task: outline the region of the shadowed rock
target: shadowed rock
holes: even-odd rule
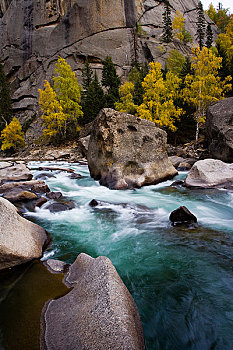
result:
[[[21,264],[31,260],[42,256],[42,252],[43,248],[48,241],[48,237],[45,230],[39,226],[21,217],[17,212],[17,210],[14,205],[7,201],[6,199],[0,198],[0,213],[1,211],[0,220],[0,270],[9,267]]]
[[[56,300],[49,301],[45,306],[42,314],[41,325],[41,350],[49,350],[53,349],[60,350],[80,349],[97,350],[123,350],[127,349],[134,350],[145,350],[142,327],[138,311],[133,299],[126,287],[120,278],[110,260],[105,257],[99,257],[94,259],[87,255],[82,253],[77,258],[73,265],[70,267],[68,276],[65,283],[73,287],[72,291],[63,297]]]
[[[108,187],[112,189],[118,189],[139,188],[145,185],[155,184],[175,176],[178,173],[169,160],[166,149],[166,133],[162,130],[156,127],[155,124],[147,120],[141,119],[129,114],[117,112],[112,109],[103,109],[94,122],[87,155],[89,169],[92,177],[96,180],[100,180],[100,184]]]
[[[207,112],[206,129],[207,141],[210,154],[211,157],[219,159],[225,162],[233,162],[233,97],[229,97],[209,107]]]
[[[189,225],[197,222],[197,218],[184,206],[180,206],[180,207],[172,212],[169,217],[170,221],[174,224],[173,225],[187,224]]]

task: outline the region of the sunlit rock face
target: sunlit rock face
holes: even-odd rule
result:
[[[87,55],[92,68],[101,76],[102,64],[107,55],[111,56],[119,74],[125,79],[133,61],[137,60],[141,62],[152,60],[159,60],[163,65],[170,49],[177,48],[185,54],[189,52],[191,44],[187,46],[177,41],[165,45],[161,40],[163,24],[162,14],[164,10],[164,2],[152,0],[102,0],[43,0],[39,1],[31,0],[0,0],[0,7],[0,55],[3,61],[5,70],[10,80],[15,114],[20,117],[23,122],[38,112],[38,88],[42,88],[44,79],[50,80],[54,70],[54,66],[58,56],[64,57],[79,77]],[[170,0],[172,16],[173,18],[177,9],[184,14],[186,27],[195,40],[196,26],[196,14],[197,0]],[[41,128],[40,118],[37,118],[27,132],[27,140],[38,138]],[[136,28],[136,23],[141,23],[142,30],[140,34]],[[212,29],[216,31],[214,24]]]

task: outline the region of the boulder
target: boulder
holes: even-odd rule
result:
[[[0,270],[27,262],[35,258],[40,258],[42,255],[43,248],[48,242],[48,237],[45,230],[39,226],[21,217],[17,212],[15,206],[3,198],[0,198],[0,213],[1,211],[0,220]]]
[[[88,148],[90,139],[90,135],[87,136],[82,138],[79,138],[78,142],[78,146],[79,146],[82,153],[83,157],[87,157]]]
[[[228,184],[233,182],[233,164],[229,164],[225,163],[220,160],[210,159],[201,160],[196,162],[191,169],[185,180],[184,185],[188,187],[197,187],[204,188],[219,187],[223,187]]]
[[[233,162],[233,97],[229,97],[209,107],[207,112],[206,127],[206,134],[209,152],[210,156],[217,159],[221,160],[225,162]]]
[[[38,195],[35,194],[35,193],[28,191],[16,190],[12,190],[12,191],[4,193],[2,197],[8,200],[13,203],[16,202],[23,201],[27,201],[31,200],[38,199]]]
[[[37,193],[46,193],[50,191],[49,187],[47,185],[44,181],[40,180],[33,180],[29,181],[11,182],[0,185],[0,193],[4,193],[18,190],[25,191],[31,191]]]
[[[77,258],[71,267],[65,281],[67,285],[74,288],[69,293],[58,299],[49,301],[45,306],[42,313],[41,322],[41,350],[49,350],[53,349],[60,350],[80,349],[97,350],[121,350],[125,349],[136,350],[145,350],[141,320],[135,302],[109,259],[105,257],[99,257],[94,259],[87,255],[82,253]]]
[[[70,265],[62,261],[54,259],[49,259],[45,261],[44,260],[44,264],[51,273],[65,273]]]
[[[172,164],[175,168],[177,168],[179,164],[185,160],[183,157],[175,156],[176,155],[172,156],[169,156],[169,159]]]
[[[191,213],[185,206],[180,206],[179,208],[175,210],[170,214],[169,219],[172,223],[174,225],[186,224],[189,225],[197,222],[197,220],[196,216]]]
[[[47,194],[47,198],[50,199],[60,199],[62,197],[62,193],[60,192],[50,192]]]
[[[87,157],[89,170],[92,177],[96,180],[100,180],[100,184],[108,187],[112,189],[120,189],[139,188],[145,185],[155,184],[175,176],[178,173],[169,160],[166,149],[166,132],[158,128],[150,121],[138,118],[132,115],[118,112],[112,109],[102,109],[94,122],[90,139]]]
[[[16,164],[9,167],[0,168],[0,182],[16,181],[20,181],[31,180],[33,176],[30,171],[26,166],[25,164]]]
[[[180,163],[179,164],[177,167],[178,172],[179,171],[183,171],[190,170],[192,166],[191,165],[189,162],[184,161]]]
[[[48,209],[53,213],[69,210],[75,208],[75,203],[71,200],[67,201],[63,201],[57,202],[47,205],[46,209]]]

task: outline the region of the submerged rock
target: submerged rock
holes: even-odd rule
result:
[[[191,213],[185,206],[180,206],[179,208],[175,210],[170,214],[169,219],[173,224],[174,225],[186,224],[189,225],[197,222],[197,220],[196,216]]]
[[[45,208],[48,209],[53,213],[69,210],[75,208],[75,203],[71,200],[66,200],[68,201],[57,202],[50,204]]]
[[[0,198],[0,213],[1,211],[0,220],[0,270],[27,262],[35,258],[38,258],[42,256],[43,247],[48,243],[48,237],[45,230],[41,227],[21,217],[17,212],[15,206],[3,198]]]
[[[220,160],[208,159],[204,159],[206,160],[201,160],[196,162],[193,166],[186,178],[184,184],[185,186],[190,187],[210,188],[213,187],[223,187],[227,185],[233,183],[233,164],[229,164],[225,163]]]
[[[100,184],[108,187],[112,189],[118,189],[139,188],[145,185],[155,184],[175,176],[178,173],[169,160],[166,149],[166,133],[162,130],[156,127],[155,124],[147,120],[140,119],[132,115],[118,112],[111,109],[103,109],[95,119],[89,144],[88,152],[87,156],[90,173],[95,180],[100,180]]]
[[[125,349],[136,350],[145,350],[143,332],[139,314],[133,298],[120,278],[110,260],[105,257],[98,257],[96,260],[83,253],[78,256],[76,260],[70,268],[65,283],[74,288],[63,297],[56,300],[49,301],[45,306],[42,314],[41,323],[41,350],[49,350],[53,349],[60,350],[80,349],[97,350],[121,350]]]
[[[209,151],[211,157],[219,159],[225,162],[233,162],[233,118],[232,120],[233,112],[233,97],[229,97],[209,107],[207,113],[206,128],[206,132],[207,140]]]

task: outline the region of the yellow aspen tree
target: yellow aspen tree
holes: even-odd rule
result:
[[[226,33],[222,34],[219,34],[218,38],[217,39],[217,43],[220,47],[220,48],[224,53],[226,57],[226,63],[230,70],[232,69],[233,62],[232,64],[233,58],[233,15],[231,15],[227,26],[226,27]]]
[[[133,97],[134,89],[134,84],[131,82],[126,81],[123,85],[120,86],[119,90],[120,102],[116,102],[115,104],[115,108],[116,110],[121,112],[134,114],[136,111],[137,107],[134,103]]]
[[[24,134],[22,130],[22,127],[19,121],[15,116],[10,123],[3,129],[1,133],[1,137],[2,143],[1,148],[3,151],[12,148],[16,152],[19,148],[23,148],[25,145],[24,138]]]
[[[177,10],[172,24],[173,34],[174,32],[173,36],[177,39],[181,41],[179,42],[183,42],[184,38],[184,30],[185,20],[183,14],[178,10]]]
[[[155,122],[158,126],[163,127],[167,127],[172,131],[176,131],[175,120],[179,118],[182,113],[182,109],[175,106],[174,101],[179,95],[179,86],[181,82],[181,79],[171,72],[166,73],[166,79],[164,79],[161,68],[161,64],[157,62],[151,62],[149,72],[142,83],[144,89],[143,102],[137,109],[137,115],[141,118],[147,119]]]
[[[53,88],[56,93],[57,98],[63,108],[63,112],[69,116],[66,121],[66,130],[70,126],[72,129],[73,127],[77,128],[79,119],[83,116],[81,105],[81,87],[78,83],[78,81],[74,73],[71,68],[63,58],[59,57],[59,58],[56,64],[55,72],[55,76],[53,78],[54,83]]]
[[[209,105],[214,102],[224,98],[224,92],[228,91],[231,87],[231,84],[228,84],[232,77],[227,77],[223,82],[218,75],[218,71],[221,66],[222,58],[215,56],[212,50],[205,47],[201,50],[198,46],[192,49],[191,67],[193,70],[193,75],[188,74],[185,79],[185,87],[183,91],[183,96],[184,100],[188,102],[193,104],[196,108],[196,113],[195,115],[197,124],[196,129],[196,141],[198,140],[200,123],[204,123],[206,116],[206,111]]]
[[[42,111],[43,112],[42,119],[44,121],[43,126],[44,127],[43,134],[44,136],[54,140],[63,139],[66,134],[66,126],[67,120],[69,116],[65,114],[61,105],[57,98],[55,91],[52,88],[49,82],[45,80],[44,85],[44,90],[39,89],[39,104]]]

